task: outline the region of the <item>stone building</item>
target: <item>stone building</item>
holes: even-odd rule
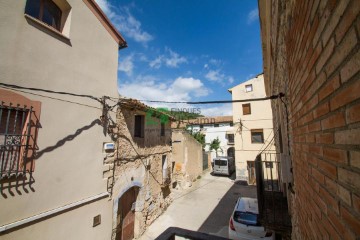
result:
[[[172,158],[171,137],[171,123],[172,117],[167,115],[147,106],[136,100],[126,100],[120,102],[117,114],[117,123],[113,130],[113,134],[117,139],[115,152],[105,153],[105,162],[104,177],[108,177],[108,182],[111,189],[113,204],[113,239],[130,239],[140,237],[148,225],[152,223],[166,208],[170,203],[170,191]]]
[[[292,239],[358,239],[360,235],[360,96],[360,54],[359,50],[360,28],[360,5],[358,0],[345,0],[339,1],[327,0],[301,1],[297,0],[285,1],[277,1],[259,0],[259,6],[266,92],[268,96],[282,92],[286,95],[282,100],[273,100],[272,105],[275,126],[279,126],[280,131],[276,136],[277,151],[281,153],[280,164],[289,164],[290,168],[284,170],[282,177],[292,223]],[[269,221],[264,222],[269,228],[281,226],[271,226]],[[265,213],[267,209],[260,213]]]
[[[105,123],[115,118],[115,113],[104,111],[109,101],[105,96],[117,97],[117,73],[119,49],[126,47],[126,42],[101,10],[94,0],[26,0],[19,1],[5,0],[0,2],[0,161],[0,236],[1,240],[12,239],[111,239],[113,204],[110,200],[107,185],[107,179],[103,178],[103,145],[113,141]]]

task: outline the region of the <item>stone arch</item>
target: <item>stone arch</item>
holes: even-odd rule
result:
[[[137,191],[136,195],[135,200],[138,201],[140,188],[141,190],[143,186],[144,185],[140,182],[136,181],[133,181],[130,183],[120,190],[120,191],[114,199],[113,204],[113,226],[112,239],[114,240],[116,239],[117,219],[118,214],[119,210],[119,203],[124,195],[130,191],[130,190],[135,188]],[[134,231],[135,235],[138,234],[135,228]]]
[[[235,148],[233,147],[229,147],[227,150],[227,156],[232,157],[235,159]]]

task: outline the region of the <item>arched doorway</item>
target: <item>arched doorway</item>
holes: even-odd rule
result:
[[[233,147],[231,147],[227,149],[227,156],[229,157],[233,157],[235,160],[235,148]]]
[[[116,240],[130,240],[134,238],[135,215],[135,205],[137,196],[139,191],[139,187],[132,187],[124,193],[121,197],[118,202],[117,218],[116,235]]]

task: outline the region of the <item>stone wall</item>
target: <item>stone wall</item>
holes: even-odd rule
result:
[[[292,239],[355,239],[360,236],[360,164],[360,114],[359,74],[360,64],[359,44],[360,32],[360,3],[356,0],[349,0],[273,1],[268,6],[265,1],[259,0],[262,37],[264,53],[264,69],[268,95],[284,92],[288,115],[284,104],[280,101],[273,101],[274,126],[280,125],[284,153],[290,153],[292,161],[295,194],[288,193],[293,226]],[[279,137],[276,145],[281,146]]]
[[[173,174],[173,181],[177,183],[181,187],[186,187],[191,186],[192,182],[196,180],[198,176],[202,175],[203,169],[203,152],[202,145],[195,139],[185,130],[181,130],[173,129],[172,138],[173,142],[173,159],[175,164]]]
[[[135,216],[135,238],[139,237],[145,230],[167,207],[171,203],[169,182],[165,182],[163,171],[163,156],[167,157],[167,172],[171,174],[171,133],[170,122],[166,123],[165,128],[165,136],[160,136],[160,119],[151,116],[151,124],[145,124],[144,138],[140,139],[134,138],[134,123],[135,115],[147,115],[142,111],[121,107],[117,113],[117,124],[116,128],[117,142],[117,148],[113,156],[107,154],[105,162],[104,176],[108,177],[109,188],[112,193],[112,198],[114,202],[113,217],[113,229],[116,229],[116,218],[118,207],[118,202],[126,191],[132,187],[138,188],[138,194],[136,199]]]

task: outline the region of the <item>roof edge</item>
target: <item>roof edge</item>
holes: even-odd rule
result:
[[[119,45],[119,49],[125,48],[127,47],[127,43],[120,33],[111,22],[104,12],[103,12],[99,6],[95,1],[96,0],[82,0],[98,19],[104,27],[118,44]]]

